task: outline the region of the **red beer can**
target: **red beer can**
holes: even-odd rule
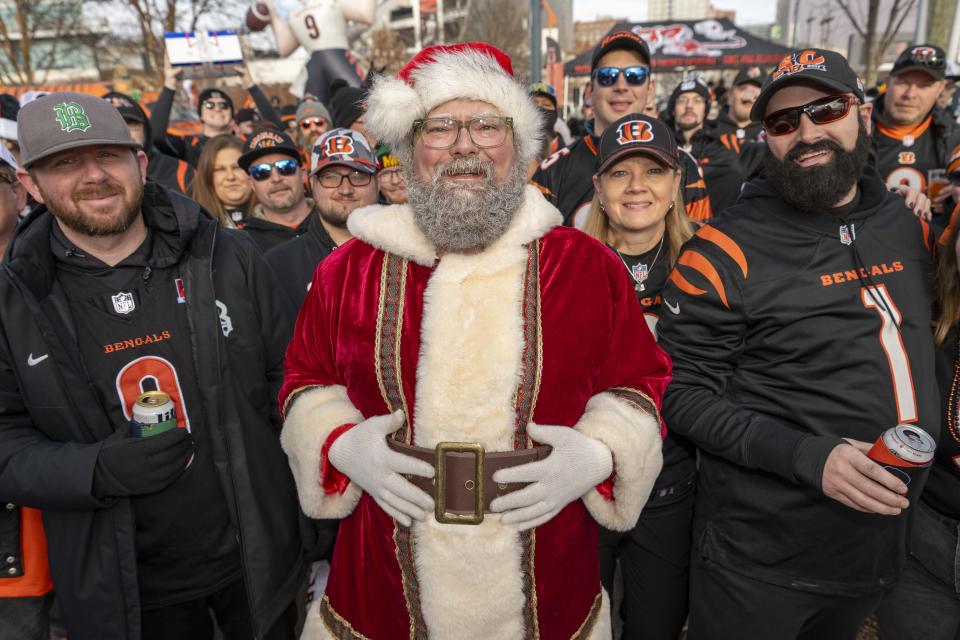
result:
[[[937,443],[926,431],[914,425],[900,424],[885,431],[877,440],[867,455],[909,486],[913,480],[920,476],[932,464]]]

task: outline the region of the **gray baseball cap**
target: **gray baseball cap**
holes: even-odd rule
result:
[[[24,106],[19,112],[17,120],[17,129],[21,155],[21,166],[28,168],[40,160],[69,149],[97,145],[119,145],[136,149],[141,147],[132,138],[124,119],[113,105],[98,96],[69,92],[58,92],[46,95]]]

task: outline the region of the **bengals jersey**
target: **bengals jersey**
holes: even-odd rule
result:
[[[888,192],[874,169],[868,167],[860,181],[857,200],[838,210],[804,214],[787,205],[764,179],[748,182],[737,204],[711,224],[701,227],[685,248],[663,291],[663,311],[658,327],[660,344],[672,357],[675,371],[664,402],[666,424],[702,449],[694,543],[697,552],[731,571],[782,586],[824,593],[856,595],[890,588],[904,568],[908,510],[896,517],[865,514],[842,505],[822,494],[821,483],[825,459],[844,436],[872,444],[883,431],[899,423],[914,423],[938,437],[940,420],[930,323],[933,236],[929,226],[906,209],[901,198]]]
[[[564,225],[582,227],[594,195],[593,176],[596,172],[596,157],[599,138],[589,133],[544,160],[530,181],[564,214]],[[683,195],[688,217],[697,221],[709,220],[713,215],[706,187],[695,161],[687,153],[681,153],[683,161]]]
[[[131,420],[133,403],[143,391],[162,390],[170,395],[177,412],[177,426],[190,431],[196,444],[195,455],[183,474],[169,486],[156,493],[131,498],[136,534],[137,576],[143,608],[156,608],[201,597],[240,578],[239,546],[215,468],[209,429],[200,423],[203,415],[192,353],[192,336],[186,311],[186,291],[177,268],[150,269],[152,233],[139,250],[112,269],[72,248],[55,224],[50,246],[60,261],[57,276],[69,302],[83,364],[114,429],[122,429]]]

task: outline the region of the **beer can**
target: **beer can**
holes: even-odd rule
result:
[[[169,395],[162,391],[149,391],[139,395],[134,404],[132,414],[132,429],[134,437],[147,437],[155,435],[177,428],[177,418],[175,406]]]
[[[881,464],[884,468],[908,485],[930,467],[933,461],[937,442],[925,431],[915,425],[900,424],[885,431],[877,440],[868,453],[868,457]]]

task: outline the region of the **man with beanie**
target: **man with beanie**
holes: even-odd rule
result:
[[[198,204],[156,183],[145,183],[146,157],[117,110],[98,96],[54,92],[23,107],[17,123],[23,159],[18,178],[41,205],[17,228],[0,283],[0,497],[42,510],[50,564],[61,614],[71,640],[135,640],[214,637],[213,617],[225,638],[290,638],[297,620],[294,599],[305,576],[294,487],[278,443],[277,394],[291,323],[271,270],[246,236],[222,229]],[[174,408],[152,435],[130,421],[144,392],[162,392]]]
[[[102,97],[118,110],[129,128],[132,137],[142,148],[148,157],[147,180],[158,183],[187,195],[193,179],[194,169],[187,162],[160,152],[152,143],[152,134],[150,122],[140,105],[128,95],[117,92],[109,92]]]
[[[207,140],[217,135],[233,133],[234,103],[226,92],[216,88],[206,88],[200,92],[197,104],[197,110],[202,126],[201,134],[182,137],[167,132],[173,102],[179,82],[180,71],[166,61],[164,69],[164,86],[157,101],[153,107],[150,120],[155,145],[162,152],[185,161],[195,169],[200,154]],[[280,118],[269,99],[253,81],[246,67],[241,65],[239,69],[243,83],[263,117],[277,125],[282,126]]]
[[[869,162],[871,110],[858,77],[841,54],[823,49],[806,49],[788,53],[765,81],[751,115],[763,124],[767,144],[764,178],[747,181],[737,203],[687,242],[662,293],[664,309],[658,324],[659,344],[672,356],[674,371],[663,405],[667,425],[700,448],[690,585],[689,638],[849,640],[904,571],[909,514],[925,479],[917,476],[910,486],[866,455],[874,442],[891,427],[907,424],[922,427],[936,442],[941,418],[931,333],[933,235],[928,225],[911,213],[900,196],[889,192]]]
[[[238,161],[239,166],[246,174],[258,203],[249,216],[243,219],[238,226],[246,232],[264,253],[307,232],[314,213],[314,204],[305,191],[306,171],[303,166],[300,149],[286,133],[270,130],[265,130],[255,134],[244,143],[243,152]]]
[[[735,202],[740,190],[742,179],[737,153],[728,142],[723,141],[721,131],[716,122],[706,119],[712,100],[710,87],[700,78],[695,76],[684,80],[674,88],[669,100],[665,120],[676,132],[678,146],[689,154],[696,161],[705,182],[714,214],[718,214]]]
[[[238,134],[244,139],[250,136],[253,132],[258,123],[262,122],[262,118],[256,108],[248,108],[239,109],[234,118],[237,128]]]
[[[329,112],[323,104],[314,100],[307,100],[298,105],[296,112],[297,132],[297,141],[308,154],[312,153],[314,145],[318,138],[328,131],[331,127],[332,118]]]
[[[514,79],[509,56],[487,44],[477,42],[425,48],[394,77],[377,79],[369,95],[369,127],[402,158],[410,205],[362,208],[351,213],[346,225],[354,237],[319,263],[288,350],[281,399],[286,417],[280,438],[294,471],[303,510],[314,518],[342,518],[325,593],[309,608],[303,638],[611,638],[610,604],[600,584],[596,522],[621,531],[634,526],[661,466],[661,433],[657,404],[670,373],[668,360],[653,340],[619,259],[583,233],[559,226],[563,218],[526,179],[526,168],[542,145],[540,117],[524,85]]]
[[[593,51],[591,70],[591,82],[587,85],[593,114],[582,137],[542,162],[539,169],[531,179],[561,212],[566,225],[582,227],[594,195],[593,177],[596,166],[595,161],[600,137],[607,126],[626,114],[642,112],[649,93],[653,92],[649,48],[643,39],[630,31],[617,31],[604,37]],[[689,154],[683,153],[684,204],[689,217],[694,220],[708,220],[712,215],[710,200],[697,164]]]
[[[756,140],[762,129],[762,124],[751,119],[750,113],[758,95],[763,81],[766,75],[760,67],[753,66],[740,69],[735,78],[731,89],[726,94],[726,101],[719,114],[717,121],[722,133],[728,136],[726,143],[739,153],[745,143]]]
[[[902,52],[895,62],[887,82],[887,90],[874,103],[872,140],[877,168],[889,187],[905,186],[925,193],[933,200],[934,226],[940,230],[946,226],[953,203],[960,201],[960,188],[951,187],[945,173],[951,151],[960,141],[960,127],[936,101],[946,82],[946,53],[935,45],[925,44],[909,47]]]
[[[278,281],[292,302],[293,316],[298,312],[309,288],[318,264],[336,248],[353,238],[347,227],[350,214],[359,208],[376,204],[378,197],[377,162],[364,137],[355,131],[337,128],[323,135],[314,146],[311,159],[310,186],[317,215],[308,216],[307,232],[266,252],[266,259],[278,276]]]

